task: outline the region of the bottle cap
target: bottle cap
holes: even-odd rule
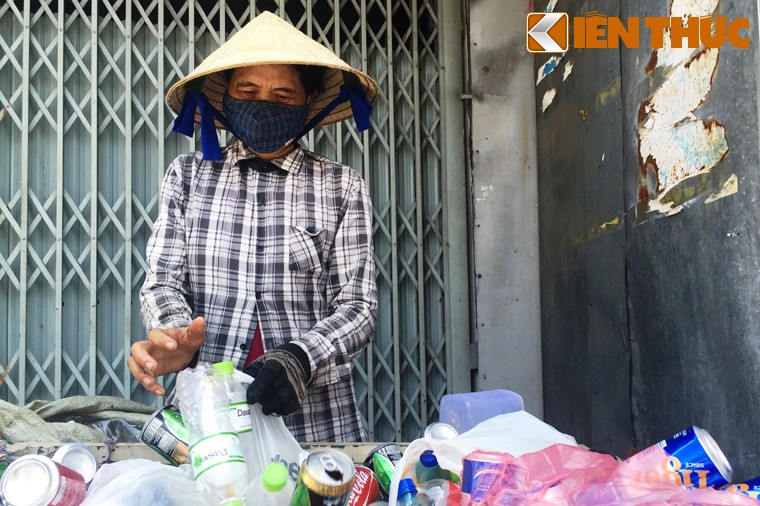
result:
[[[438,464],[437,459],[432,450],[425,450],[420,456],[419,460],[422,465],[427,468],[435,468]]]
[[[406,494],[410,493],[413,495],[417,495],[417,490],[414,484],[414,481],[410,478],[405,478],[400,481],[398,491],[398,498]]]
[[[265,489],[270,492],[279,492],[285,487],[288,477],[288,470],[286,466],[280,462],[270,463],[265,469],[262,478],[262,483]]]
[[[226,499],[219,503],[219,506],[244,506],[244,505],[243,501],[235,497],[227,499]]]
[[[225,361],[212,364],[214,371],[223,374],[233,374],[234,370],[234,364],[230,361]]]

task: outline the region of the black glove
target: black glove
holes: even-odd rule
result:
[[[304,401],[306,394],[306,386],[311,378],[311,374],[308,357],[301,347],[293,343],[288,343],[273,350],[266,352],[242,371],[256,379],[247,389],[247,400],[249,404],[261,403],[263,414],[267,415],[274,414],[282,416],[290,414],[300,408]]]

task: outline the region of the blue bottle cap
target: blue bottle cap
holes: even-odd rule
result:
[[[409,493],[415,495],[417,494],[417,490],[415,486],[414,481],[410,478],[405,478],[407,479],[402,479],[399,483],[398,493],[398,497],[401,497]]]
[[[432,468],[437,467],[438,463],[437,459],[432,450],[425,450],[420,456],[419,460],[422,465],[427,468]]]

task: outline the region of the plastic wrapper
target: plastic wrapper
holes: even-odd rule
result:
[[[206,500],[196,489],[190,466],[186,465],[175,467],[144,459],[131,459],[101,466],[90,485],[86,498],[81,506],[137,506],[141,505],[162,506],[208,506]]]

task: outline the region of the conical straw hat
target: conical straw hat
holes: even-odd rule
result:
[[[222,99],[228,83],[224,70],[254,65],[275,64],[297,64],[322,66],[327,68],[323,83],[323,89],[312,103],[309,120],[339,95],[339,86],[344,83],[344,73],[355,76],[370,101],[374,101],[377,94],[377,85],[371,77],[351,67],[327,48],[318,43],[286,21],[269,12],[262,12],[237,32],[231,38],[199,64],[190,74],[173,85],[167,95],[167,102],[172,111],[178,114],[181,109],[187,84],[195,91],[202,91],[217,110],[222,111]],[[318,126],[327,125],[352,117],[351,102],[345,101],[337,106]],[[200,124],[200,112],[196,111],[195,122]],[[224,128],[217,121],[216,128]]]

